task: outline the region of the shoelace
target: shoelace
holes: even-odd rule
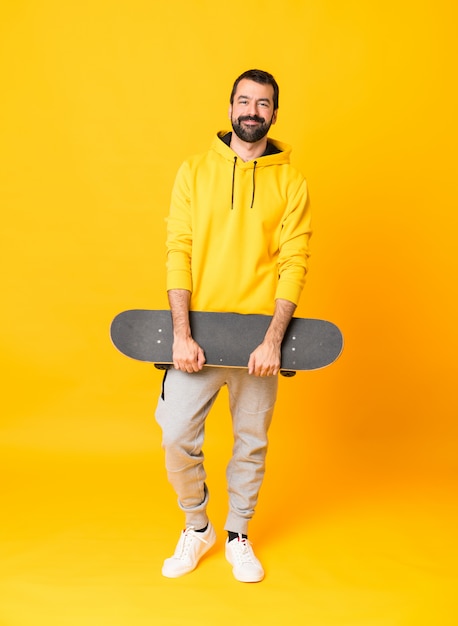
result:
[[[252,563],[254,556],[251,549],[251,543],[247,539],[243,538],[239,538],[235,540],[237,548],[236,553],[241,563]]]
[[[194,527],[187,527],[183,532],[178,546],[175,555],[176,558],[181,558],[187,554],[194,538],[197,539],[203,543],[207,544],[209,542],[201,536],[200,537],[201,533],[195,532]]]

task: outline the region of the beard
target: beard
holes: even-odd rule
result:
[[[236,135],[243,141],[250,143],[254,143],[264,138],[267,134],[273,121],[266,122],[265,119],[257,116],[242,116],[236,119],[231,119],[232,127]],[[258,126],[243,126],[242,121],[248,121],[250,120],[258,122]]]

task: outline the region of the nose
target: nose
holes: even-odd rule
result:
[[[248,109],[248,114],[251,115],[258,115],[258,107],[256,102],[255,101],[251,101],[249,104]]]

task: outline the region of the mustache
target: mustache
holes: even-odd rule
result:
[[[244,121],[254,121],[263,124],[265,123],[265,118],[260,117],[255,115],[248,115],[246,116],[242,116],[238,118],[239,123],[243,122]]]

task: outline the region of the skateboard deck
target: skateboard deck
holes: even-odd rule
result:
[[[262,341],[271,320],[270,316],[251,314],[221,313],[190,311],[190,321],[192,336],[204,350],[207,366],[234,367],[247,367],[250,354]],[[170,310],[143,310],[137,309],[122,312],[115,317],[111,325],[111,338],[116,348],[125,355],[136,360],[153,363],[160,368],[173,364],[172,357],[173,328]],[[292,375],[297,371],[318,369],[328,366],[338,358],[343,348],[343,337],[338,327],[334,324],[323,320],[306,318],[292,318],[284,337],[281,354],[281,373],[287,376]]]

